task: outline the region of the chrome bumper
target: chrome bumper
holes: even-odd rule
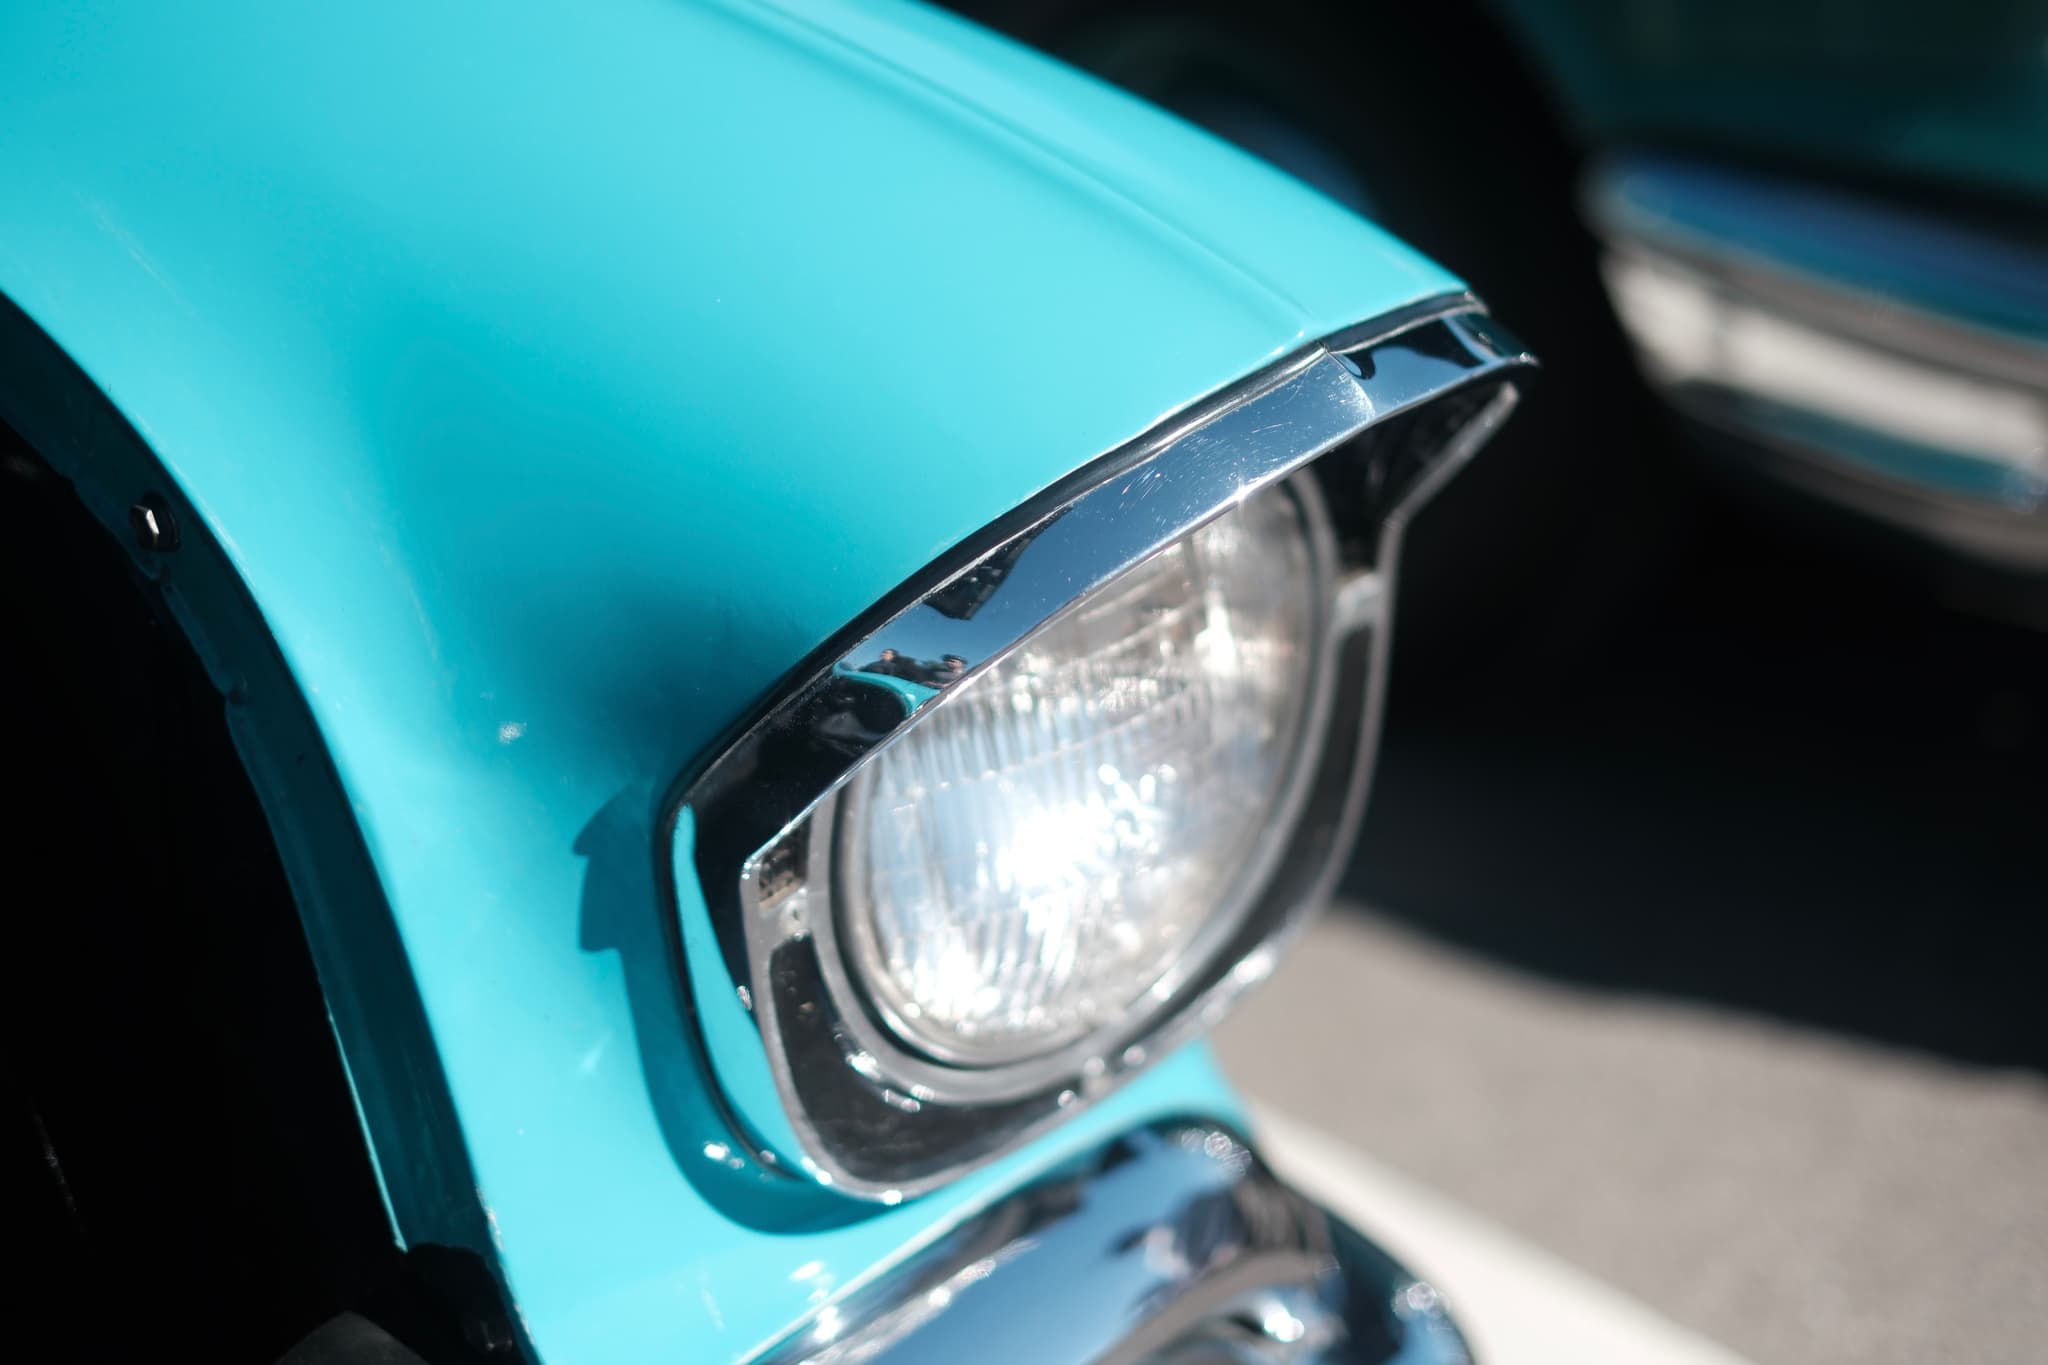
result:
[[[1470,1358],[1437,1293],[1363,1238],[1276,1179],[1234,1132],[1213,1122],[1165,1123],[1130,1133],[984,1211],[814,1318],[802,1333],[769,1356],[775,1365],[978,1361],[990,1364],[1079,1365],[1083,1362],[1144,1362],[1148,1365],[1268,1365],[1325,1362],[1331,1365],[1464,1365]]]
[[[1650,382],[1680,411],[1729,438],[1716,448],[1749,456],[1759,468],[1818,495],[1970,558],[2029,572],[2048,572],[2048,258],[2039,249],[1831,190],[1670,159],[1642,156],[1611,160],[1588,182],[1587,215],[1604,241],[1604,271],[1612,301]]]

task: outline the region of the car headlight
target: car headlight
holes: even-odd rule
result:
[[[1127,571],[938,703],[854,777],[842,797],[835,837],[842,937],[856,983],[895,1034],[934,1057],[974,1067],[1032,1058],[1158,1007],[1199,941],[1224,929],[1288,813],[1279,809],[1309,716],[1326,594],[1329,532],[1313,484],[1268,489]]]
[[[735,1143],[712,1145],[868,1198],[905,1198],[1013,1145],[1102,1095],[1206,1024],[1272,965],[1280,939],[1328,889],[1362,805],[1384,648],[1383,611],[1403,521],[1483,439],[1514,399],[1508,379],[1531,360],[1466,297],[1459,296],[1309,348],[1095,462],[941,560],[819,655],[734,743],[682,786],[671,814],[681,947],[703,1045],[732,1117]]]

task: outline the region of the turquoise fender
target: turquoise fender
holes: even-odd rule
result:
[[[534,1354],[548,1362],[742,1359],[997,1191],[1122,1125],[1165,1112],[1234,1112],[1204,1051],[1189,1050],[1039,1144],[932,1197],[881,1209],[755,1170],[735,1149],[700,1061],[669,945],[702,927],[696,886],[666,896],[654,825],[662,792],[803,657],[938,553],[1052,481],[1195,399],[1320,335],[1459,285],[1441,270],[1301,186],[1127,98],[935,12],[892,3],[829,6],[629,0],[286,6],[254,0],[17,4],[0,9],[0,289],[119,409],[148,460],[125,466],[19,374],[3,383],[7,419],[42,439],[104,517],[157,489],[223,557],[215,575],[168,554],[147,563],[215,674],[288,862],[400,1241],[472,1247],[495,1268]]]

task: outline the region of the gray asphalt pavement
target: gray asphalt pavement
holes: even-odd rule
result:
[[[1218,1035],[1225,1066],[1249,1094],[1359,1146],[1382,1162],[1609,1282],[1670,1318],[1765,1365],[2032,1365],[2048,1358],[2048,1081],[2036,1070],[1971,1063],[1702,1002],[1562,982],[1457,949],[1352,903],[1336,906]]]

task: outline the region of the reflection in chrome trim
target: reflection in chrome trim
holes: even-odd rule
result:
[[[1467,1365],[1469,1357],[1435,1290],[1273,1177],[1234,1132],[1215,1123],[1182,1121],[1134,1131],[999,1202],[840,1301],[828,1304],[767,1359],[775,1365],[906,1364],[965,1361],[1051,1365],[1109,1362],[1150,1365],[1382,1365]]]
[[[2001,283],[2013,317],[2048,303],[2036,256],[2031,305],[2017,258],[1995,279],[1986,262],[1996,245],[1898,222],[1891,211],[1840,196],[1795,193],[1757,180],[1686,165],[1624,159],[1603,169],[1589,184],[1588,211],[1607,243],[1602,265],[1611,298],[1647,376],[1674,405],[1712,430],[1741,439],[1770,472],[1839,503],[1975,557],[2024,569],[2048,570],[2048,335],[1994,329],[1961,314],[1973,297]],[[1885,294],[1863,279],[1821,273],[1827,247],[1872,280],[1894,278],[1914,296]],[[1933,311],[1949,295],[1955,311]]]
[[[1513,400],[1509,380],[1533,361],[1466,296],[1411,309],[1328,346],[1312,346],[1089,465],[915,580],[906,596],[827,650],[798,685],[682,790],[671,810],[677,876],[698,878],[721,952],[684,955],[699,1013],[743,1004],[753,1028],[705,1029],[705,1041],[741,1136],[765,1165],[796,1166],[814,1179],[862,1197],[893,1201],[926,1189],[1067,1117],[1218,1017],[1237,994],[1269,973],[1282,937],[1327,890],[1361,809],[1386,632],[1357,575],[1391,575],[1402,523],[1485,438]],[[1305,509],[1328,497],[1344,549],[1347,614],[1326,608],[1329,706],[1322,745],[1300,765],[1301,815],[1291,828],[1276,819],[1277,854],[1246,912],[1183,973],[1148,1019],[1016,1067],[967,1069],[915,1053],[873,1022],[831,948],[831,798],[861,764],[933,702],[995,662],[1048,621],[1145,558],[1342,445],[1344,460],[1315,466],[1321,490],[1296,482]]]

